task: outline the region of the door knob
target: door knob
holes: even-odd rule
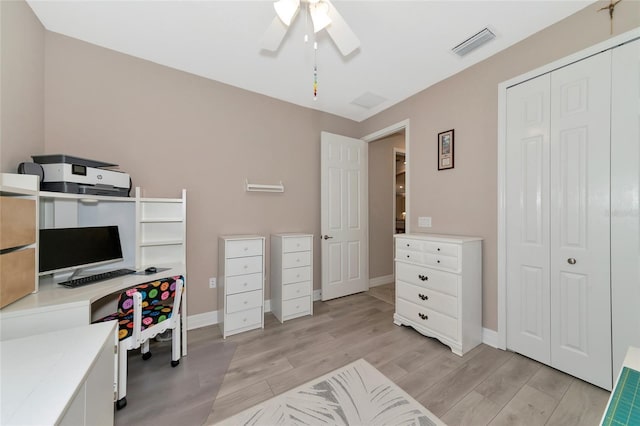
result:
[[[574,258],[570,258],[566,260],[568,261],[567,262],[572,265],[576,264],[576,259]]]
[[[323,236],[323,237],[325,240],[330,239],[334,238],[333,237],[326,235]]]

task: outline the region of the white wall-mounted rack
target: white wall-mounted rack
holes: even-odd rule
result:
[[[279,184],[274,185],[268,184],[261,184],[249,183],[248,178],[245,182],[245,188],[247,192],[277,192],[281,193],[284,192],[284,185],[280,180]]]

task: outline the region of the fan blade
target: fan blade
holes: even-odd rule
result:
[[[262,39],[261,45],[262,49],[274,52],[277,51],[280,45],[286,34],[288,27],[282,22],[278,16],[276,16],[265,32]]]
[[[347,56],[360,46],[360,41],[344,20],[335,7],[329,0],[324,0],[330,5],[328,13],[332,23],[325,28],[344,57]]]

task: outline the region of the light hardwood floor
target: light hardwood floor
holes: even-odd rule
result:
[[[376,297],[366,293],[314,304],[314,315],[301,318],[280,324],[270,313],[265,316],[265,330],[256,330],[229,337],[228,341],[236,343],[237,347],[208,419],[208,424],[221,420],[244,409],[360,358],[364,358],[449,425],[597,425],[604,410],[610,393],[517,354],[481,345],[462,357],[454,355],[447,347],[408,328],[394,325],[392,321],[394,305],[378,298],[382,294],[390,294],[389,289],[375,288]],[[221,338],[217,328],[208,328],[212,338]]]

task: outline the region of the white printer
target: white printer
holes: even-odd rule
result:
[[[33,161],[41,166],[43,170],[43,176],[40,190],[79,194],[120,196],[128,197],[131,189],[131,180],[129,174],[120,171],[106,169],[118,165],[60,154],[32,156]]]

